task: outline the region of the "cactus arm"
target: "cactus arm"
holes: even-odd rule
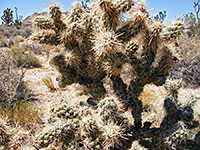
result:
[[[43,17],[37,17],[36,19],[35,17],[34,23],[35,21],[35,25],[41,29],[48,30],[52,28],[53,24],[50,19],[47,19]]]

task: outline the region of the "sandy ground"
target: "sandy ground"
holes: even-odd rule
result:
[[[59,72],[54,68],[52,68],[49,64],[49,60],[44,54],[43,56],[39,55],[38,54],[38,58],[41,62],[42,66],[41,68],[37,68],[29,69],[27,70],[23,79],[26,84],[31,90],[34,94],[36,99],[38,99],[38,101],[36,101],[36,104],[43,110],[44,114],[48,114],[47,112],[49,111],[50,105],[51,103],[61,99],[66,101],[70,104],[73,104],[80,100],[85,100],[90,96],[88,95],[83,95],[83,87],[78,84],[73,84],[69,86],[68,86],[64,89],[60,89],[56,80],[56,77],[59,76]],[[42,79],[47,76],[48,76],[52,78],[56,91],[52,91],[46,86],[42,80]],[[44,116],[44,118],[46,118],[45,115]]]

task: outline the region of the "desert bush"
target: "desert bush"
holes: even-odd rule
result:
[[[32,67],[36,68],[41,67],[41,64],[37,57],[30,53],[26,54],[28,53],[22,54],[24,53],[16,53],[15,56],[16,66],[19,67],[25,67],[32,68]]]
[[[0,32],[0,47],[7,47],[8,45],[8,38],[1,33],[3,32]]]
[[[12,46],[11,45],[10,55],[12,55],[12,63],[18,67],[25,67],[29,68],[34,67],[41,67],[41,63],[37,57],[33,54],[33,52],[27,50],[27,46],[24,44],[19,44],[19,41],[18,43],[16,39]]]
[[[200,85],[200,52],[199,43],[200,41],[199,36],[187,37],[186,35],[185,38],[181,39],[183,40],[183,42],[180,46],[179,54],[180,58],[179,62],[176,64],[170,72],[170,76],[169,77],[173,79],[182,79],[184,83],[183,84],[184,87],[198,88]]]
[[[12,53],[8,50],[9,51],[3,51],[1,52],[0,67],[1,74],[0,75],[1,76],[0,83],[1,93],[0,91],[1,97],[1,102],[5,103],[9,103],[16,100],[16,99],[21,100],[26,95],[25,93],[27,92],[22,81],[23,75],[24,77],[25,70],[22,70],[22,74],[20,75],[18,72],[17,68],[14,67],[13,61],[13,57]]]
[[[151,127],[152,123],[151,121],[142,122],[143,103],[139,98],[146,84],[154,84],[159,87],[165,83],[169,71],[174,65],[178,59],[175,53],[175,44],[180,34],[183,34],[185,28],[182,22],[175,22],[166,26],[161,23],[154,20],[149,14],[143,1],[137,2],[130,0],[98,0],[87,7],[78,2],[74,2],[71,10],[67,15],[62,13],[58,3],[49,4],[49,18],[35,18],[35,24],[41,31],[34,34],[33,39],[41,43],[63,47],[63,52],[51,59],[50,64],[56,67],[61,75],[59,83],[60,87],[64,87],[73,83],[78,83],[87,87],[91,96],[87,101],[92,99],[96,100],[96,104],[87,106],[83,109],[89,114],[81,115],[79,106],[71,106],[62,102],[56,108],[52,107],[55,115],[60,113],[50,121],[54,122],[50,126],[49,130],[45,129],[39,133],[36,139],[36,148],[48,147],[49,145],[59,149],[75,149],[79,147],[89,149],[127,149],[131,147],[132,142],[138,140],[139,144],[148,149],[168,149],[166,138],[176,131],[183,129],[178,123],[189,125],[193,120],[193,111],[191,106],[183,106],[177,104],[177,100],[170,97],[164,100],[164,108],[166,113],[159,127]],[[103,84],[103,80],[107,75],[110,79],[116,96],[123,106],[123,111],[130,111],[134,121],[128,124],[126,117],[121,117],[120,106],[112,100],[102,99],[107,94]],[[131,64],[133,74],[130,83],[126,85],[121,77],[122,69],[125,63]],[[199,147],[199,142],[183,136],[186,141],[180,140],[180,142],[172,141],[178,148],[187,149],[191,146]],[[91,107],[96,108],[98,117],[92,116],[96,114],[90,111]],[[123,13],[129,14],[129,19],[122,19]],[[168,146],[173,149],[173,144]],[[195,128],[195,126],[189,128]]]
[[[1,25],[0,28],[0,32],[4,34],[3,35],[7,37],[8,38],[18,36],[16,35],[21,36],[26,38],[28,37],[33,33],[33,29],[29,26],[23,28],[17,29],[13,26]]]
[[[10,51],[11,50],[6,51],[2,51],[0,54],[1,54],[0,65],[0,104],[2,105],[1,110],[1,115],[3,115],[9,118],[12,122],[13,123],[18,122],[22,124],[24,124],[26,120],[28,124],[28,121],[25,119],[32,119],[30,118],[34,116],[34,110],[32,107],[28,107],[26,103],[23,103],[29,100],[32,93],[31,92],[26,86],[22,80],[27,69],[21,68],[21,75],[20,73],[20,69],[15,67],[15,65],[13,59],[14,57]],[[23,122],[22,118],[23,119],[25,120]]]

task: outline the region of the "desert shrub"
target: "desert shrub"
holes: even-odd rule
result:
[[[0,32],[0,47],[7,47],[8,45],[8,38],[1,33],[3,32]]]
[[[142,121],[142,114],[144,110],[142,102],[139,98],[146,84],[153,84],[157,86],[162,86],[165,82],[170,70],[178,60],[175,44],[180,35],[184,33],[185,27],[183,23],[178,21],[166,26],[163,24],[154,20],[149,14],[143,1],[137,2],[130,0],[100,0],[92,3],[88,7],[78,2],[74,2],[71,10],[67,15],[62,13],[58,3],[53,3],[49,5],[49,17],[40,17],[35,19],[35,24],[41,31],[34,34],[32,39],[44,44],[53,45],[64,48],[61,52],[50,60],[50,65],[54,66],[59,71],[61,75],[59,83],[60,87],[65,87],[74,83],[78,83],[87,87],[91,97],[86,101],[86,104],[82,104],[83,108],[79,106],[71,106],[62,101],[56,105],[51,107],[51,109],[56,117],[50,118],[50,125],[45,129],[40,132],[36,138],[36,148],[48,147],[60,149],[74,149],[78,148],[95,149],[125,149],[129,149],[133,141],[138,140],[139,144],[148,149],[164,149],[173,148],[173,144],[167,144],[166,138],[175,132],[182,129],[183,124],[188,125],[188,128],[196,128],[197,126],[189,127],[189,124],[194,120],[192,107],[177,104],[177,95],[172,95],[164,99],[164,109],[166,113],[158,127],[151,127],[152,121]],[[107,90],[104,87],[103,80],[106,76],[110,78],[114,92],[122,106],[120,110],[119,103],[109,99],[104,99]],[[199,142],[193,139],[183,137],[185,141],[181,140],[177,142],[173,141],[177,148],[191,149],[187,147],[199,146]],[[132,76],[129,84],[126,84],[121,77],[123,67],[127,62],[132,68]],[[130,111],[131,116],[134,121],[130,123],[127,118],[122,116],[122,111]],[[123,13],[129,14],[129,19],[122,19]],[[97,101],[91,105],[87,103],[92,101]],[[177,94],[176,89],[172,89],[173,93]],[[86,113],[81,113],[81,108]]]
[[[15,26],[13,26],[1,25],[0,28],[0,32],[4,34],[3,35],[7,37],[8,38],[18,36],[16,35],[21,36],[26,38],[28,37],[33,33],[33,29],[29,26],[22,28],[18,29],[17,30]]]
[[[198,88],[200,85],[200,52],[199,43],[200,41],[199,36],[189,37],[185,36],[187,37],[181,40],[185,41],[180,45],[180,52],[179,50],[180,59],[179,61],[173,68],[170,72],[170,78],[175,79],[182,79],[184,83],[183,86],[186,87]]]
[[[35,68],[41,67],[41,64],[37,57],[30,53],[26,54],[28,53],[22,54],[24,53],[18,53],[16,54],[15,55],[15,59],[17,68],[18,67],[29,67],[27,68],[37,67]]]
[[[0,54],[1,54],[0,65],[0,97],[1,111],[0,109],[1,114],[7,117],[15,124],[16,122],[22,125],[27,125],[24,123],[30,123],[26,119],[30,120],[30,122],[35,120],[34,119],[35,111],[31,105],[31,107],[27,106],[30,104],[24,102],[28,101],[31,95],[32,95],[31,91],[27,88],[22,79],[23,79],[26,69],[21,68],[21,75],[20,73],[20,69],[15,67],[15,65],[13,59],[14,57],[10,51],[10,50],[6,51],[2,51]],[[36,118],[38,117],[36,114]]]
[[[48,53],[47,52],[49,51],[45,48],[47,47],[36,42],[28,41],[25,43],[26,49],[26,50],[35,53],[33,54],[39,55],[43,53],[44,52]]]
[[[22,81],[22,79],[24,75],[24,70],[22,70],[22,74],[21,75],[18,73],[18,69],[14,67],[13,61],[13,57],[12,53],[8,50],[9,51],[3,51],[1,52],[0,67],[1,74],[0,75],[1,76],[0,83],[0,87],[1,93],[0,91],[1,97],[1,102],[6,103],[8,103],[12,101],[16,101],[13,99],[17,99],[21,100],[26,94],[26,89],[24,89],[24,85]]]

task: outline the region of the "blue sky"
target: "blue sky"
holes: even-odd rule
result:
[[[167,16],[166,20],[170,20],[171,21],[175,20],[176,17],[179,17],[188,12],[194,12],[193,6],[194,2],[197,2],[197,0],[147,0],[148,8],[150,10],[152,10],[152,14],[156,14],[158,12],[162,10],[166,10],[167,12]],[[18,9],[18,14],[23,16],[24,19],[35,12],[40,12],[44,11],[47,7],[47,4],[53,1],[51,0],[0,0],[0,16],[2,16],[3,12],[3,10],[7,8],[11,8],[13,11],[16,6]],[[75,1],[73,0],[55,0],[63,5],[64,9],[65,10],[69,10],[71,6],[71,3]],[[76,1],[80,1],[82,0],[78,0]]]

